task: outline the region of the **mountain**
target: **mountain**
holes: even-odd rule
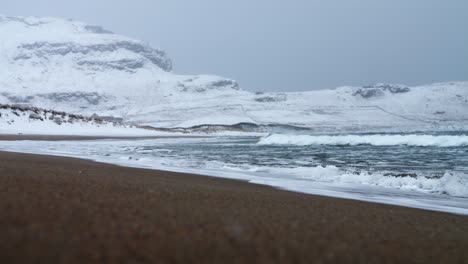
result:
[[[172,62],[163,50],[154,48],[143,42],[115,34],[102,28],[75,21],[52,18],[18,17],[0,17],[0,103],[25,104],[77,113],[89,114],[98,113],[126,117],[128,112],[142,106],[157,105],[167,100],[163,98],[178,94],[186,94],[188,99],[192,94],[200,94],[211,89],[220,94],[239,89],[235,81],[215,76],[204,75],[196,76],[176,75],[172,73]]]
[[[255,93],[242,90],[236,81],[213,75],[179,75],[172,72],[172,61],[165,52],[141,41],[118,35],[100,27],[71,20],[52,18],[20,17],[2,17],[0,21],[0,103],[34,106],[77,114],[107,116],[135,124],[159,127],[200,127],[204,125],[241,126],[251,129],[264,130],[286,129],[323,131],[430,130],[468,129],[468,82],[441,83],[414,87],[389,84],[377,84],[361,87],[341,87],[335,89],[305,92]]]

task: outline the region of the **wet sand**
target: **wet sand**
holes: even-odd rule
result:
[[[468,217],[409,208],[295,193],[243,182],[195,175],[123,167],[70,158],[0,152],[0,263],[468,263]]]

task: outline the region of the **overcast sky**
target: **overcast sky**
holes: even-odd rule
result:
[[[411,85],[445,81],[468,80],[468,0],[462,0],[267,0],[132,0],[83,0],[75,1],[53,0],[0,0],[0,14],[15,16],[51,16],[75,19],[102,26],[117,33],[143,40],[167,51],[174,63],[174,72],[192,74],[205,73],[216,74],[238,80],[244,89],[255,91],[293,91],[332,88],[344,85],[362,85],[378,82],[400,83]]]

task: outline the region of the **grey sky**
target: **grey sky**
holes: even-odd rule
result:
[[[174,62],[174,73],[207,73],[220,75],[238,80],[243,88],[249,90],[281,90],[288,91],[330,88],[345,85],[362,85],[377,82],[401,83],[410,85],[455,80],[468,80],[468,0],[326,0],[238,0],[234,1],[210,0],[167,0],[163,1],[139,0],[128,1],[114,0],[86,0],[74,1],[52,0],[1,0],[0,13],[13,16],[51,16],[69,18],[103,26],[117,33],[144,40],[167,51]]]

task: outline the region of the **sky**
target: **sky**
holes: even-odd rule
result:
[[[195,0],[85,0],[75,1],[53,0],[1,0],[0,5],[0,14],[11,16],[49,16],[74,19],[104,27],[116,33],[142,40],[165,50],[173,60],[175,73],[190,74],[214,74],[238,80],[243,89],[254,91],[298,91],[333,88],[346,85],[365,85],[379,82],[412,85],[449,81],[468,81],[468,0],[282,0]]]

